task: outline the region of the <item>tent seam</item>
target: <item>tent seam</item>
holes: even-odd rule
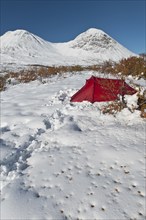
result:
[[[93,85],[93,91],[92,100],[92,104],[94,101],[94,97],[95,85],[95,80],[94,78]]]

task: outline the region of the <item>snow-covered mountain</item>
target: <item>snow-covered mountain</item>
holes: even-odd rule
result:
[[[23,30],[10,31],[6,33],[0,37],[1,45],[0,51],[1,55],[1,64],[15,63],[21,65],[21,64],[28,65],[26,64],[59,65],[88,65],[101,63],[107,60],[117,61],[123,58],[135,55],[135,54],[128,50],[117,42],[104,32],[94,28],[92,28],[79,35],[73,40],[68,42],[62,43],[54,43],[48,42],[37,36],[27,31]]]
[[[82,33],[79,35],[73,40],[66,43],[63,43],[57,44],[57,47],[62,54],[64,55],[68,54],[68,56],[70,56],[77,57],[80,63],[80,59],[83,59],[87,65],[101,63],[108,60],[117,61],[123,58],[125,58],[136,55],[124,47],[112,38],[107,34],[101,30],[93,28],[89,28],[86,32]]]
[[[27,31],[23,30],[17,30],[15,31],[10,31],[4,34],[1,38],[1,48],[0,50],[2,58],[2,63],[9,62],[7,63],[13,62],[25,64],[40,64],[47,60],[48,58],[53,64],[54,60],[59,60],[61,56],[53,45],[52,43],[48,42],[33,34]]]
[[[48,52],[54,54],[52,53],[56,52],[54,48],[51,44],[52,43],[47,42],[35,35],[28,32],[29,31],[22,30],[19,30],[15,31],[10,31],[5,34],[1,37],[2,43],[1,48],[2,52],[6,52],[11,53],[19,52],[21,51],[27,55],[30,55],[27,53],[31,53],[32,55],[36,55],[34,54],[39,52],[38,51],[42,52],[42,51],[46,52],[48,49]]]

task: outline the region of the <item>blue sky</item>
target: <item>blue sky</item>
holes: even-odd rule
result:
[[[63,42],[71,40],[75,38],[79,34],[92,27],[100,29],[104,31],[124,46],[135,53],[139,53],[146,52],[145,34],[146,6],[146,0],[75,0],[0,0],[1,4],[1,35],[10,30],[23,29],[27,30],[39,36],[48,41],[55,42]]]

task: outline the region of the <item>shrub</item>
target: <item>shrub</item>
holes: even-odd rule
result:
[[[41,79],[40,81],[44,78],[46,78],[52,75],[65,73],[68,72],[77,72],[85,70],[101,71],[99,72],[105,73],[116,74],[120,72],[121,73],[121,77],[128,75],[130,75],[142,77],[146,79],[146,67],[144,57],[131,57],[127,59],[122,59],[119,63],[115,63],[111,61],[107,61],[102,65],[81,66],[80,65],[68,66],[57,66],[59,67],[51,66],[45,66],[37,65],[31,66],[31,68],[27,70],[22,70],[18,72],[10,72],[5,75],[0,77],[0,91],[4,90],[6,85],[7,79],[15,79],[19,81],[17,82],[21,82],[26,83],[37,79]]]
[[[131,58],[123,59],[119,62],[119,63],[115,65],[115,71],[116,73],[120,72],[124,75],[130,75],[137,76],[141,76],[141,73],[143,73],[143,77],[146,78],[146,65],[145,61],[143,57],[129,57]]]
[[[5,89],[6,79],[4,76],[0,76],[0,91],[3,91]]]
[[[115,71],[114,67],[115,63],[111,61],[105,61],[103,65],[101,65],[100,70],[102,73],[115,73]]]
[[[105,114],[111,114],[115,116],[117,113],[118,112],[119,112],[125,107],[125,103],[124,105],[121,101],[114,101],[112,102],[107,105],[103,106],[103,108],[101,110],[102,113]]]
[[[122,76],[126,76],[130,75],[135,76],[142,77],[146,79],[146,62],[144,57],[131,57],[129,58],[120,60],[118,63],[115,63],[111,61],[107,61],[101,66],[100,67],[100,71],[104,73],[109,73],[114,74],[121,73]]]
[[[146,90],[144,90],[142,94],[138,94],[138,108],[141,112],[141,117],[146,118]]]
[[[139,93],[133,95],[135,96],[131,97],[129,95],[129,100],[128,102],[128,97],[126,97],[126,100],[123,104],[122,100],[118,100],[110,102],[110,103],[105,105],[101,108],[101,112],[104,114],[110,114],[114,116],[123,109],[126,108],[132,113],[136,110],[138,110],[140,111],[140,115],[142,118],[146,118],[146,90],[144,90],[141,94]]]

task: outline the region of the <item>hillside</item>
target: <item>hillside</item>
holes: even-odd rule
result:
[[[123,58],[125,58],[136,55],[124,47],[116,41],[103,31],[98,29],[92,28],[77,36],[75,39],[69,42],[65,43],[57,44],[57,48],[59,48],[59,51],[64,55],[66,54],[78,57],[78,60],[82,58],[85,62],[86,65],[97,64],[102,63],[109,60],[114,61],[118,61],[122,59]]]
[[[108,60],[117,61],[123,58],[125,58],[136,55],[131,52],[124,47],[104,32],[97,29],[92,28],[78,36],[73,40],[68,42],[62,43],[54,43],[48,42],[33,34],[27,31],[23,30],[10,31],[6,33],[0,37],[1,45],[0,51],[1,55],[1,73],[4,68],[8,68],[13,66],[32,65],[45,65],[50,66],[55,65],[59,66],[60,65],[66,66],[71,65],[89,65],[102,63]]]

